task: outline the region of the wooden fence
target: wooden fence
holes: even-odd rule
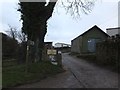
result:
[[[10,59],[8,60],[2,60],[2,67],[7,67],[17,65],[17,60],[15,59]]]

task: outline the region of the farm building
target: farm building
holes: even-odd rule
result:
[[[71,50],[71,45],[70,44],[62,43],[56,43],[54,46],[54,48],[62,52],[63,53],[72,51]]]
[[[85,53],[95,53],[96,49],[96,43],[104,40],[108,38],[110,36],[107,34],[97,26],[96,25],[94,26],[87,31],[77,37],[71,41],[71,52],[84,54]]]
[[[70,44],[60,43],[55,43],[54,47],[58,48],[63,47],[71,47],[71,45]]]
[[[118,28],[110,28],[106,29],[108,35],[110,36],[114,36],[118,34],[120,35],[120,27],[116,27]]]
[[[120,0],[118,3],[118,27],[120,27]]]
[[[44,42],[44,45],[46,49],[52,49],[53,48],[52,43],[54,42]]]

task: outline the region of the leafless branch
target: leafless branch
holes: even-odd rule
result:
[[[9,26],[9,30],[5,32],[7,33],[7,34],[15,40],[18,40],[20,42],[25,42],[27,38],[25,34],[23,32],[16,30],[18,29],[9,25],[7,26]]]
[[[8,34],[8,35],[14,39],[18,38],[17,37],[17,29],[16,28],[9,25],[7,26],[9,26],[9,30],[5,32]]]
[[[64,8],[65,8],[66,12],[71,14],[71,16],[76,17],[77,16],[78,18],[81,14],[81,11],[85,13],[86,14],[90,13],[92,10],[95,3],[95,0],[61,0],[61,3]]]

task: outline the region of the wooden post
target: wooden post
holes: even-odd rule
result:
[[[120,66],[120,55],[119,57],[120,50],[119,52],[120,48],[120,42],[118,40],[117,43],[117,56],[116,54],[117,60],[116,59],[117,63],[118,74],[120,71],[119,66],[120,68],[119,64]]]
[[[58,50],[57,57],[58,66],[62,67],[62,55],[60,51],[60,54]]]
[[[25,72],[27,75],[28,71],[28,65],[29,53],[29,45],[28,43],[27,48],[26,61]]]

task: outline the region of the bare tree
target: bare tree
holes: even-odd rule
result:
[[[70,14],[71,14],[72,17],[77,18],[75,17],[80,17],[81,13],[89,14],[92,10],[95,4],[95,1],[97,0],[59,0],[59,2],[60,2],[62,7],[65,8],[66,12]]]
[[[27,37],[22,31],[18,31],[17,34],[17,38],[18,38],[20,42],[26,42],[27,41]]]
[[[9,25],[9,27],[8,31],[5,32],[15,41],[17,41],[17,43],[16,47],[13,48],[16,48],[14,52],[15,52],[14,56],[15,55],[17,60],[19,64],[25,63],[26,58],[26,54],[27,50],[26,52],[27,41],[27,37],[22,31],[18,30],[17,29],[17,28]],[[19,43],[19,44],[18,45],[18,43]],[[15,45],[14,44],[14,46],[15,46]]]
[[[16,28],[11,26],[12,25],[8,25],[9,27],[9,28],[6,32],[9,36],[15,40],[16,38],[17,40],[17,29]]]
[[[21,31],[16,29],[18,28],[14,27],[11,27],[13,26],[9,25],[9,28],[6,32],[9,36],[15,40],[19,40],[17,41],[21,43],[24,42],[28,41],[27,40],[27,36]]]

